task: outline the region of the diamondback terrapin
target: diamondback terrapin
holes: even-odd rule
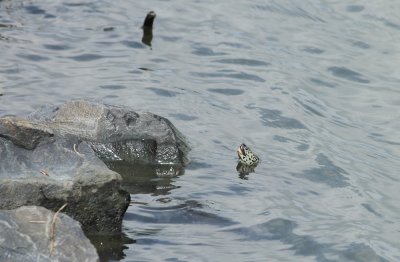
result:
[[[247,166],[256,166],[259,162],[259,157],[254,154],[249,147],[248,147],[244,144],[242,144],[238,147],[237,152],[240,163]]]

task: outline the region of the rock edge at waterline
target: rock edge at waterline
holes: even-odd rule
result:
[[[130,200],[129,193],[124,190],[121,176],[107,167],[104,163],[129,163],[134,165],[136,161],[150,164],[183,166],[186,161],[187,146],[182,136],[168,120],[150,113],[137,113],[130,108],[106,105],[81,100],[68,102],[59,107],[46,106],[33,113],[26,119],[11,117],[0,117],[0,209],[11,209],[26,205],[36,205],[45,207],[55,211],[65,203],[69,203],[64,212],[80,222],[85,232],[92,234],[120,233],[122,220]]]

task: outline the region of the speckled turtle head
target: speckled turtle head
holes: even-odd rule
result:
[[[259,158],[244,144],[242,144],[238,147],[237,152],[238,156],[241,163],[248,166],[253,166],[258,164],[259,162]]]

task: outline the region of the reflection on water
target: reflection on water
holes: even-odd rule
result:
[[[123,188],[132,194],[145,194],[143,193],[158,195],[165,195],[171,190],[178,187],[171,183],[173,178],[184,174],[184,168],[180,166],[168,165],[150,165],[146,163],[137,162],[133,163],[129,163],[122,161],[116,161],[112,162],[106,162],[106,164],[111,170],[115,171],[121,175],[123,179]]]
[[[289,129],[306,129],[306,127],[299,120],[292,118],[283,116],[282,114],[283,113],[278,110],[274,110],[266,108],[259,108],[251,106],[248,106],[249,109],[256,109],[261,115],[261,119],[263,123],[267,126],[271,127]]]
[[[120,260],[125,258],[124,250],[128,249],[128,244],[134,244],[136,241],[130,238],[124,234],[119,235],[89,235],[88,237],[93,245],[96,247],[101,262]]]
[[[250,166],[244,165],[240,162],[239,162],[236,167],[237,172],[239,173],[239,178],[246,180],[248,179],[248,175],[255,172],[255,166]]]
[[[146,202],[135,201],[135,194],[150,194],[155,196],[159,195],[163,196],[168,194],[170,190],[175,189],[180,187],[173,185],[172,179],[176,177],[184,174],[184,168],[180,166],[166,165],[151,165],[147,163],[141,162],[109,161],[104,163],[112,170],[120,174],[123,179],[123,188],[131,194],[131,206],[143,205],[146,206]],[[136,240],[123,233],[120,235],[100,235],[88,236],[95,246],[99,254],[101,261],[120,260],[125,257],[124,250],[127,249],[129,244],[135,244]],[[164,213],[165,208],[161,208],[160,211],[168,220],[172,219],[177,221],[181,221],[185,220],[179,212],[175,214],[176,218],[169,214]],[[140,220],[141,215],[137,215],[128,211],[123,220],[128,221],[131,219]],[[160,198],[156,201],[166,204],[172,201],[168,198]],[[182,206],[167,208],[173,211],[182,209]],[[197,207],[188,201],[184,206],[193,207]],[[193,220],[193,212],[189,216],[186,220]],[[146,216],[143,222],[151,222],[151,220]],[[202,212],[196,211],[200,217]],[[154,209],[149,207],[149,210]]]
[[[346,171],[332,163],[324,154],[321,153],[316,156],[316,161],[319,165],[319,167],[305,170],[300,173],[296,173],[292,175],[302,177],[310,180],[314,182],[324,183],[332,187],[344,187],[350,185],[346,181],[349,179],[345,176],[349,174]]]
[[[300,235],[293,232],[297,226],[296,222],[285,219],[277,218],[264,223],[246,228],[239,228],[230,230],[242,236],[242,241],[257,241],[265,239],[270,240],[277,240],[282,242],[287,245],[289,250],[293,250],[296,255],[303,256],[314,256],[316,261],[356,261],[360,262],[369,261],[388,261],[378,255],[367,245],[356,243],[352,243],[345,248],[344,252],[338,255],[331,256],[336,253],[332,244],[328,243],[320,243],[311,236],[305,235]]]
[[[165,202],[165,198],[161,198],[156,201],[158,202],[151,205],[136,204],[129,209],[124,218],[127,221],[132,221],[139,222],[150,225],[153,224],[196,224],[219,225],[229,226],[235,224],[232,221],[223,217],[204,211],[205,207],[202,203],[194,200],[170,199]],[[141,241],[140,239],[136,241]]]

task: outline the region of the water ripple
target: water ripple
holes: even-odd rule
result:
[[[226,53],[222,52],[214,52],[211,48],[205,47],[196,47],[193,49],[195,49],[192,53],[199,56],[216,56],[223,55]]]
[[[320,117],[325,117],[321,110],[323,110],[320,105],[317,104],[317,102],[308,100],[309,101],[302,101],[298,98],[294,97],[293,99],[299,103],[305,110],[305,111],[313,114]]]
[[[297,256],[312,256],[316,258],[316,261],[354,261],[358,262],[371,261],[378,261],[382,262],[387,260],[376,254],[369,246],[358,243],[352,243],[345,248],[344,252],[335,248],[333,244],[319,243],[314,237],[307,235],[301,235],[294,233],[297,223],[291,220],[280,218],[276,218],[264,223],[248,227],[242,227],[230,230],[230,231],[235,233],[244,237],[243,241],[273,240],[277,240],[289,246],[289,250],[293,250]],[[336,259],[331,259],[332,255]]]
[[[65,44],[45,44],[43,45],[46,49],[58,51],[73,49],[69,46],[71,45]]]
[[[198,119],[198,117],[191,115],[180,113],[174,113],[172,114],[168,114],[171,116],[177,119],[184,121],[192,121]]]
[[[271,65],[268,63],[263,61],[251,59],[235,58],[237,59],[224,59],[214,60],[213,62],[228,64],[233,64],[251,66],[266,66]]]
[[[224,77],[237,79],[242,80],[246,80],[258,82],[265,82],[265,80],[257,75],[245,73],[244,72],[236,73],[230,73],[232,74],[224,73],[209,73],[197,72],[193,72],[192,74],[200,77],[207,78],[219,78]]]
[[[355,71],[349,69],[345,67],[340,67],[332,66],[334,67],[329,67],[327,70],[331,72],[334,76],[342,78],[348,80],[361,83],[370,83],[370,81],[366,79],[364,79],[362,75],[359,73]]]
[[[211,92],[227,95],[230,96],[236,95],[240,95],[244,93],[244,91],[239,89],[225,88],[211,88],[207,90]]]
[[[33,14],[44,14],[46,13],[45,10],[42,9],[34,5],[27,5],[29,6],[25,6],[25,9],[28,13]]]
[[[275,14],[277,13],[285,15],[299,17],[313,20],[314,21],[321,22],[325,22],[323,19],[309,12],[298,5],[294,3],[291,3],[291,5],[286,5],[286,7],[283,3],[271,2],[270,4],[258,5],[256,5],[257,8],[268,11]]]
[[[97,60],[104,58],[104,56],[95,54],[84,54],[80,55],[74,56],[69,57],[70,59],[81,62],[87,62]]]
[[[141,43],[136,41],[131,41],[123,40],[125,41],[120,42],[124,45],[131,48],[139,49],[143,49],[147,48]]]
[[[112,90],[116,90],[125,89],[126,87],[127,86],[117,85],[101,85],[100,88],[105,89]]]
[[[317,183],[323,183],[328,185],[332,187],[345,187],[349,185],[348,181],[347,183],[348,177],[344,176],[349,174],[343,169],[335,165],[327,156],[322,153],[317,155],[316,160],[320,167],[308,169],[303,171],[300,173],[293,173],[292,175],[296,177],[304,178]]]
[[[165,89],[159,88],[148,88],[146,89],[150,90],[156,94],[156,95],[164,97],[174,97],[180,94],[181,93]]]
[[[368,44],[362,41],[357,41],[353,43],[353,45],[363,49],[369,49],[371,46]]]
[[[303,51],[308,53],[315,54],[321,54],[325,52],[324,50],[316,47],[306,47],[302,49],[304,50]]]
[[[364,6],[360,5],[348,5],[346,8],[347,11],[350,12],[360,12],[364,10],[365,8]]]
[[[48,59],[50,58],[46,57],[40,55],[32,54],[18,54],[16,55],[24,59],[36,62],[45,61],[50,60]]]
[[[312,82],[321,86],[323,86],[331,88],[336,87],[336,84],[334,83],[327,82],[327,81],[315,78],[310,78],[310,82],[311,80]]]
[[[267,126],[276,128],[291,129],[306,129],[306,126],[296,119],[283,116],[281,111],[272,109],[262,108],[258,107],[248,106],[249,109],[255,109],[261,114],[260,118],[264,125]]]
[[[221,225],[229,226],[236,224],[229,219],[204,211],[203,206],[200,202],[193,200],[186,200],[186,201],[173,205],[170,203],[164,205],[154,206],[146,206],[131,207],[125,215],[124,220],[129,221],[138,221],[142,223],[181,224],[198,224]],[[135,211],[138,207],[139,210]]]
[[[287,137],[276,135],[273,138],[274,140],[279,142],[286,143],[290,142],[298,145],[295,148],[300,151],[305,151],[309,149],[310,145],[308,145],[308,144],[296,141]]]

